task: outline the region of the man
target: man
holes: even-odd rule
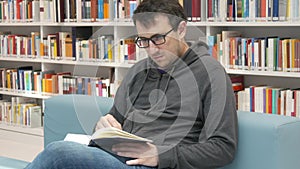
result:
[[[223,166],[229,163],[233,160],[237,146],[237,117],[235,107],[235,102],[231,84],[229,79],[221,65],[208,54],[206,44],[199,42],[189,47],[184,39],[187,28],[186,17],[182,8],[177,0],[143,0],[134,13],[133,20],[137,30],[136,45],[145,49],[149,57],[135,64],[128,72],[116,94],[113,107],[108,114],[100,119],[96,126],[95,130],[106,127],[115,127],[140,136],[151,139],[154,143],[141,144],[125,143],[114,145],[112,149],[113,153],[109,153],[98,148],[84,146],[76,143],[66,142],[58,142],[50,144],[32,163],[28,168],[91,168],[95,169],[114,168],[141,168],[145,169],[152,168],[173,168],[182,169],[215,168]]]

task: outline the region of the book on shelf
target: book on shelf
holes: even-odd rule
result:
[[[30,106],[28,108],[26,118],[27,116],[27,126],[34,128],[37,127],[41,127],[42,125],[42,113],[41,106],[35,105]]]
[[[9,116],[11,111],[11,102],[10,102],[7,100],[2,100],[0,101],[1,121],[2,123],[9,124],[10,122]]]
[[[24,90],[26,89],[25,84],[25,71],[32,71],[33,69],[33,67],[31,66],[21,66],[17,68],[17,81],[18,89],[20,90]]]
[[[5,109],[4,102],[7,102],[7,100],[2,100],[1,98],[0,103],[0,122],[4,122],[5,120]]]
[[[6,68],[0,68],[0,88],[6,88]]]
[[[244,76],[242,75],[230,75],[230,78],[232,83],[233,91],[236,92],[240,91],[244,89]]]
[[[190,21],[192,21],[192,0],[186,1],[188,0],[184,0],[184,2],[183,7],[185,12],[187,16],[187,20]]]
[[[193,22],[201,21],[201,0],[192,0],[191,4],[192,8],[188,10],[192,10],[192,16],[191,18]]]
[[[112,127],[106,127],[108,128],[103,128],[98,130],[90,136],[90,135],[77,134],[69,133],[66,136],[64,140],[67,141],[72,141],[87,145],[98,146],[105,149],[106,150],[110,151],[113,145],[115,145],[121,143],[152,143],[153,141],[149,139],[138,136],[119,129]]]
[[[74,59],[75,61],[76,57],[80,57],[78,55],[78,52],[75,50],[79,50],[77,46],[76,45],[76,41],[87,40],[92,37],[93,33],[93,29],[92,27],[88,27],[84,26],[82,27],[74,27],[70,28],[72,29],[71,33],[72,41],[72,51],[73,61]]]
[[[56,32],[56,43],[57,47],[56,48],[56,52],[58,59],[64,58],[65,60],[66,58],[67,49],[68,50],[72,50],[72,46],[73,45],[69,46],[71,35],[71,33],[67,32]],[[69,48],[69,49],[66,48],[70,47]],[[68,41],[67,43],[65,42]],[[71,43],[72,45],[72,40]],[[73,56],[68,56],[71,57]]]
[[[60,73],[56,73],[52,78],[53,80],[53,84],[52,88],[54,89],[53,92],[56,93],[60,94],[64,94],[64,91],[66,83],[64,80],[64,76],[71,76],[71,72],[58,72]]]

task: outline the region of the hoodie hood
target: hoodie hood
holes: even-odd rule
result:
[[[204,42],[202,41],[198,41],[194,43],[190,46],[191,50],[192,50],[200,57],[207,55],[209,55],[209,51],[208,53],[209,48],[207,44]]]
[[[199,57],[208,56],[209,54],[208,49],[209,49],[208,45],[204,42],[200,41],[196,41],[198,42],[193,43],[183,56],[178,58],[168,69],[164,70],[164,72],[169,72],[173,70],[173,72],[175,67],[175,71],[179,69],[177,68],[182,68],[182,66],[188,66],[189,65],[195,61],[199,59]],[[147,67],[150,68],[156,68],[157,70],[157,65],[149,56],[147,59]],[[161,71],[156,71],[157,73],[161,73]],[[183,65],[182,64],[182,60],[185,64]]]

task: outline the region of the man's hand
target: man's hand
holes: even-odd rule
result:
[[[143,165],[147,166],[154,167],[158,165],[158,154],[157,147],[154,145],[150,143],[119,143],[121,144],[114,145],[112,149],[112,151],[116,153],[117,155],[125,157],[134,158],[133,160],[126,161],[126,164],[129,165]]]
[[[108,114],[100,118],[98,122],[97,123],[96,128],[95,126],[95,131],[102,128],[110,127],[114,127],[119,129],[122,130],[122,126],[121,125],[112,115]]]

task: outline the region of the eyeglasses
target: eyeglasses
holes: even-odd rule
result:
[[[164,34],[157,34],[153,35],[149,38],[141,37],[137,37],[135,41],[135,42],[139,48],[145,48],[149,47],[149,42],[150,40],[153,44],[157,45],[161,45],[165,43],[166,41],[165,37],[172,31],[173,31],[173,27],[171,30]]]

